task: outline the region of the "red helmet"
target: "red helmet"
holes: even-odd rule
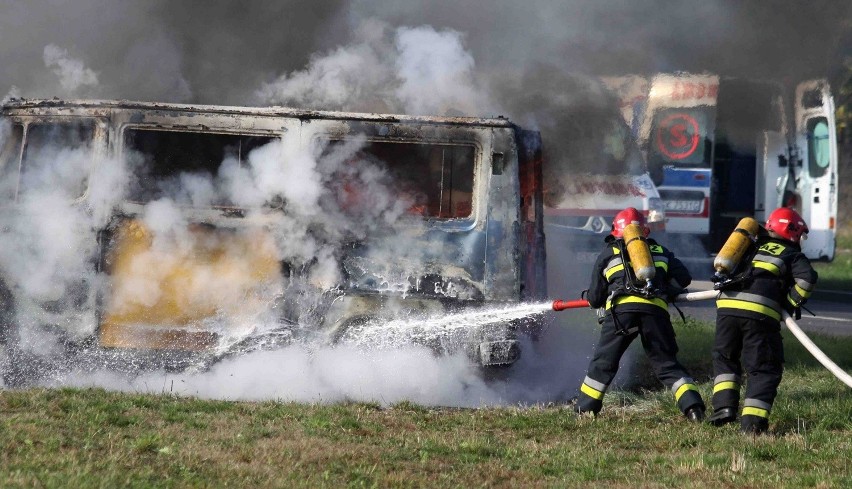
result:
[[[644,237],[647,237],[650,231],[646,226],[644,217],[640,211],[632,207],[628,207],[617,214],[613,219],[611,235],[617,238],[622,238],[623,234],[624,228],[630,224],[637,224],[642,228]]]
[[[773,211],[769,216],[766,223],[766,229],[794,243],[798,243],[803,235],[809,232],[808,226],[800,215],[795,210],[786,207],[782,207]]]

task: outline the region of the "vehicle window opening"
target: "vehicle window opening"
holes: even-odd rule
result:
[[[86,180],[82,177],[85,167],[71,168],[75,165],[84,165],[88,159],[95,131],[95,120],[82,120],[70,122],[37,124],[28,125],[21,166],[20,193],[22,194],[51,185],[47,178],[61,178],[61,183],[71,196],[77,197],[83,194]],[[80,158],[82,150],[84,158]]]
[[[439,218],[444,219],[469,217],[472,213],[474,172],[476,150],[474,146],[373,141],[368,143],[349,159],[349,164],[355,166],[360,162],[376,164],[387,171],[390,181],[388,185],[395,198],[404,200],[409,213],[429,218]],[[360,191],[357,174],[349,173],[342,178],[347,181],[339,182],[338,198],[344,211],[357,212],[360,205],[369,205],[362,196],[358,195]],[[330,146],[339,145],[342,141],[333,141]]]
[[[176,188],[177,182],[181,174],[198,174],[212,177],[216,175],[222,163],[228,158],[236,159],[241,168],[247,163],[247,155],[253,150],[274,141],[276,137],[264,136],[195,132],[186,132],[140,129],[127,129],[124,136],[124,145],[129,157],[134,164],[137,179],[131,187],[128,201],[140,203],[145,203],[168,196],[171,189]],[[234,204],[221,197],[213,206],[231,206]]]
[[[808,151],[808,163],[809,173],[811,177],[816,178],[823,175],[827,172],[830,161],[830,137],[827,119],[823,117],[809,119],[807,127]]]
[[[2,142],[2,147],[0,147],[0,205],[11,202],[15,200],[18,187],[19,166],[19,160],[23,138],[23,126],[19,124],[14,124],[4,127],[0,127],[0,142]]]

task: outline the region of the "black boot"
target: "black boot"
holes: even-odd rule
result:
[[[699,423],[703,421],[705,417],[705,409],[702,405],[697,405],[690,408],[684,413],[687,419],[691,422]]]
[[[716,409],[713,414],[706,420],[711,424],[715,426],[722,426],[729,423],[736,421],[736,408],[727,407],[725,408],[720,408]]]
[[[741,433],[759,435],[768,432],[768,419],[757,416],[748,415],[744,415],[741,420]]]

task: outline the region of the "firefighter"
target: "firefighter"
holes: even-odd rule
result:
[[[736,421],[740,396],[740,385],[746,380],[746,391],[740,423],[742,432],[762,434],[768,430],[768,419],[782,376],[784,358],[780,324],[783,308],[796,318],[800,316],[800,307],[810,295],[817,281],[817,273],[799,247],[800,240],[806,239],[807,225],[798,213],[790,208],[782,207],[773,211],[760,231],[750,259],[744,261],[732,285],[723,288],[717,303],[717,319],[713,352],[714,384],[712,402],[714,410],[708,421],[718,427]]]
[[[676,358],[678,347],[667,307],[667,299],[683,291],[691,283],[691,276],[683,264],[666,248],[647,237],[649,230],[641,213],[631,206],[618,213],[614,218],[611,234],[605,238],[605,247],[598,257],[594,266],[587,298],[591,307],[599,308],[599,316],[602,327],[599,340],[575,405],[577,413],[599,413],[605,393],[616,374],[621,357],[635,338],[639,336],[656,377],[671,391],[680,410],[690,421],[699,422],[704,419],[705,406],[693,380]],[[638,224],[653,261],[653,279],[643,288],[637,283],[624,239],[624,230],[630,224]],[[649,293],[648,285],[654,293]]]

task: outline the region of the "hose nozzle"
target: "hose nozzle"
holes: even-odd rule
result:
[[[552,305],[553,311],[561,311],[567,309],[587,307],[590,307],[588,300],[582,299],[576,300],[554,300]]]

